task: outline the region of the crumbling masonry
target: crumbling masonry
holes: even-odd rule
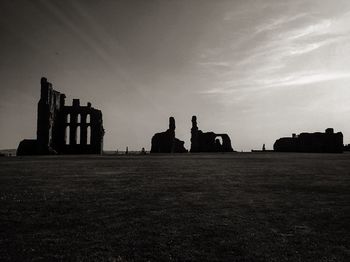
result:
[[[293,152],[316,153],[342,153],[344,149],[343,140],[343,134],[340,132],[334,133],[334,128],[327,128],[325,133],[318,132],[314,133],[302,133],[298,135],[294,134],[290,137],[286,137],[278,139],[274,144],[274,151],[279,152]]]
[[[41,96],[38,105],[37,130],[37,140],[26,139],[20,142],[17,151],[17,155],[35,155],[58,154],[101,154],[103,149],[103,140],[104,132],[102,118],[102,111],[92,108],[91,103],[87,103],[87,106],[80,106],[80,99],[73,99],[72,106],[65,106],[65,95],[53,89],[52,84],[48,82],[46,78],[41,78]]]
[[[205,132],[205,133],[198,129],[197,122],[197,117],[192,115],[191,141],[191,146],[190,153],[205,152],[233,152],[233,147],[232,149],[230,137],[226,134],[217,134],[213,132]],[[221,138],[222,142],[218,139]]]
[[[151,146],[151,153],[184,153],[188,151],[184,148],[184,141],[179,140],[175,136],[175,121],[174,117],[170,117],[169,120],[169,129],[164,132],[158,133],[157,133],[152,137]]]

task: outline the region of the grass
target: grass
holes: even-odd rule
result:
[[[288,154],[266,153],[234,153],[230,154],[206,154],[123,156],[78,156],[10,157],[0,158],[0,256],[3,261],[228,261],[350,261],[350,154]]]

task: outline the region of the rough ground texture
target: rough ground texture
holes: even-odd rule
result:
[[[350,154],[289,154],[267,153],[234,153],[230,154],[205,154],[125,156],[14,157],[0,158],[0,261],[213,261],[350,261]]]

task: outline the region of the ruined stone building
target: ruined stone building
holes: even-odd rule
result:
[[[346,144],[348,145],[344,145],[344,151],[350,151],[350,144]]]
[[[290,137],[286,137],[278,139],[274,144],[274,151],[281,152],[298,152],[321,153],[342,153],[344,148],[343,141],[343,135],[341,132],[335,133],[334,132],[333,128],[327,128],[324,134],[320,132],[312,133],[302,133],[298,135],[294,134]]]
[[[213,132],[205,132],[205,133],[198,129],[197,122],[197,117],[192,115],[191,141],[191,147],[190,152],[229,152],[233,152],[233,147],[232,149],[230,137],[226,134],[217,134]]]
[[[175,136],[175,121],[174,117],[170,117],[169,120],[169,129],[164,132],[158,133],[157,133],[152,137],[151,144],[151,153],[184,153],[188,151],[184,148],[184,141],[179,140]]]
[[[35,155],[58,154],[101,154],[103,149],[103,140],[104,132],[102,118],[102,112],[92,107],[90,102],[85,106],[80,106],[80,99],[73,99],[73,103],[71,106],[65,105],[65,95],[53,89],[52,84],[48,82],[46,78],[41,78],[41,96],[38,104],[37,121],[37,140],[26,139],[20,142],[17,151],[17,155]]]

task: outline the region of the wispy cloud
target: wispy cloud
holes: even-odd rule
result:
[[[342,79],[349,78],[350,78],[350,72],[313,72],[315,73],[304,74],[293,76],[288,77],[288,78],[278,81],[277,82],[275,78],[271,83],[268,83],[270,87],[279,86],[293,86],[310,84],[323,82]]]
[[[254,33],[257,34],[261,33],[265,33],[268,31],[270,31],[278,29],[290,23],[307,17],[309,15],[306,13],[301,13],[303,14],[299,14],[292,16],[287,16],[287,15],[280,17],[272,19],[271,19],[267,22],[263,24],[256,26],[255,29]]]
[[[211,66],[219,67],[231,67],[231,63],[223,61],[209,61],[207,62],[198,62],[198,65],[203,66],[213,67]]]
[[[248,91],[253,91],[264,90],[272,88],[282,88],[290,86],[297,86],[306,85],[324,82],[337,80],[346,79],[350,78],[350,72],[310,72],[306,73],[297,73],[283,76],[279,77],[267,78],[262,78],[250,80],[251,79],[246,78],[239,81],[225,81],[220,88],[214,88],[207,90],[203,91],[202,94],[230,94],[238,92],[243,90]]]
[[[198,65],[208,72],[220,77],[216,86],[206,90],[202,90],[201,94],[231,94],[241,92],[256,91],[279,87],[284,88],[338,80],[350,78],[350,70],[330,66],[325,59],[332,59],[333,65],[337,64],[336,57],[325,56],[327,50],[333,50],[338,46],[342,44],[346,45],[349,38],[349,29],[346,22],[350,22],[350,12],[329,16],[305,12],[293,15],[287,14],[269,18],[266,22],[253,26],[252,34],[246,35],[239,39],[231,40],[242,44],[238,45],[231,44],[204,55]],[[226,22],[233,19],[231,14],[230,19],[224,18]],[[240,56],[232,55],[239,52]]]
[[[291,30],[281,35],[281,38],[288,36],[287,40],[298,40],[298,39],[307,37],[311,35],[315,35],[324,34],[328,33],[330,28],[331,28],[332,23],[331,19],[326,19],[318,22],[317,23],[306,26],[302,26],[293,30]]]

